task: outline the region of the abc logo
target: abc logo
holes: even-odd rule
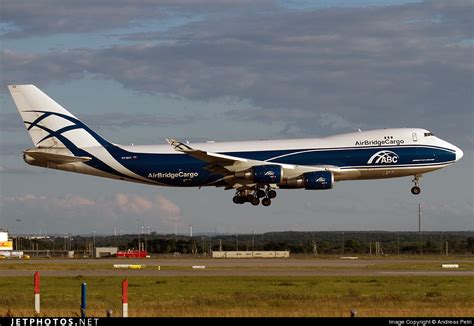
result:
[[[399,161],[399,156],[395,153],[391,151],[380,151],[371,156],[367,163],[368,164],[395,164]]]

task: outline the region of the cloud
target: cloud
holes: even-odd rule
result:
[[[123,27],[134,27],[142,25],[148,21],[169,19],[199,13],[211,13],[246,8],[267,7],[276,1],[265,1],[235,0],[145,0],[140,1],[128,0],[115,1],[103,0],[78,2],[74,1],[46,0],[44,1],[7,1],[2,4],[2,20],[4,24],[8,24],[8,28],[4,27],[4,36],[10,38],[24,37],[38,35],[48,35],[62,33],[84,33]]]
[[[87,73],[118,81],[127,88],[144,92],[169,94],[199,100],[211,100],[224,97],[248,101],[253,109],[227,113],[227,117],[263,123],[278,123],[284,126],[281,132],[301,136],[328,134],[334,131],[390,127],[424,127],[462,146],[472,146],[473,63],[472,58],[473,44],[465,41],[474,38],[473,32],[472,1],[433,1],[405,5],[370,8],[335,8],[313,11],[280,11],[265,15],[254,14],[229,16],[214,16],[202,21],[187,24],[160,34],[155,32],[125,35],[128,39],[147,40],[147,42],[129,45],[117,45],[102,49],[73,49],[43,54],[27,54],[5,49],[2,54],[10,64],[4,68],[4,81],[26,80],[41,83],[62,80],[80,79]]]
[[[177,220],[177,218],[181,216],[181,211],[179,207],[170,200],[162,196],[157,196],[156,199],[161,208],[162,212],[168,216],[168,217],[174,219],[172,220]]]
[[[78,118],[95,129],[99,129],[103,130],[112,129],[120,129],[132,127],[156,127],[174,125],[183,125],[195,122],[195,121],[205,119],[204,115],[177,115],[166,113],[155,114],[136,112],[131,113],[121,112],[108,112],[104,113],[82,114]],[[2,112],[0,115],[0,130],[3,132],[26,132],[26,129],[18,113],[14,112],[10,113]]]
[[[119,193],[115,195],[115,204],[118,209],[119,210],[124,213],[135,214],[142,214],[148,211],[153,208],[153,204],[150,200],[140,196],[134,195],[127,195]]]
[[[80,120],[81,119],[92,127],[95,128],[102,128],[109,129],[135,127],[156,127],[174,125],[183,125],[191,123],[204,118],[202,116],[182,115],[178,116],[176,115],[163,113],[157,114],[153,114],[136,112],[132,113],[116,112],[110,112],[108,113],[81,114]]]
[[[159,194],[153,197],[143,195],[118,193],[112,195],[95,197],[68,193],[59,195],[40,195],[28,193],[11,196],[0,196],[0,210],[10,216],[22,216],[22,220],[36,226],[39,222],[35,220],[34,216],[45,216],[42,222],[49,225],[50,232],[63,231],[71,225],[75,224],[78,228],[83,230],[90,226],[97,230],[102,224],[103,232],[108,231],[110,234],[110,224],[118,225],[123,228],[134,229],[138,218],[145,225],[155,225],[159,222],[165,225],[184,225],[180,207],[170,200]]]
[[[457,218],[471,215],[472,217],[474,214],[474,206],[472,201],[468,202],[453,202],[431,203],[426,203],[422,205],[423,212],[430,216],[438,216],[443,218],[449,217],[453,218]]]

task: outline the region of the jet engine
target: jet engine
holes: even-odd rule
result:
[[[277,165],[262,165],[260,166],[255,166],[247,170],[235,172],[235,177],[238,179],[252,180],[254,182],[260,184],[270,184],[281,183],[283,174],[282,167]]]
[[[333,188],[334,180],[334,176],[332,172],[324,171],[320,171],[316,172],[311,172],[305,173],[298,177],[285,180],[281,188],[304,188],[308,190],[324,190]]]

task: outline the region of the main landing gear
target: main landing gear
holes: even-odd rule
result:
[[[411,181],[414,182],[415,186],[411,188],[411,193],[414,195],[419,195],[421,193],[421,189],[419,185],[420,181],[421,175],[416,174],[415,176],[414,174],[414,179]]]
[[[274,199],[277,195],[276,191],[272,190],[270,186],[267,186],[263,189],[258,188],[252,189],[237,190],[235,195],[233,198],[233,202],[236,204],[242,204],[248,202],[257,207],[261,202],[263,206],[271,206],[271,199]],[[260,198],[264,198],[261,200],[260,202]]]

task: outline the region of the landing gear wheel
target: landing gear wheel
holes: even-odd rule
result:
[[[265,206],[270,206],[271,204],[271,199],[267,198],[264,198],[262,201],[262,205]]]
[[[268,198],[272,199],[276,197],[277,195],[276,191],[272,190],[268,191]]]
[[[421,191],[420,187],[416,186],[415,186],[411,188],[411,193],[414,195],[418,195],[422,192]]]
[[[252,205],[257,206],[260,204],[260,199],[256,197],[252,197],[254,198],[250,201]]]
[[[415,183],[414,187],[411,188],[411,192],[413,195],[417,195],[421,193],[421,188],[419,187],[420,183],[420,179],[422,175],[420,174],[416,174],[415,176],[414,174],[414,179],[411,181]]]
[[[257,191],[257,196],[258,198],[262,198],[266,196],[265,191],[264,191],[260,189],[258,190]]]
[[[245,198],[241,196],[236,195],[236,196],[233,197],[233,202],[236,204],[243,204],[245,202]]]

